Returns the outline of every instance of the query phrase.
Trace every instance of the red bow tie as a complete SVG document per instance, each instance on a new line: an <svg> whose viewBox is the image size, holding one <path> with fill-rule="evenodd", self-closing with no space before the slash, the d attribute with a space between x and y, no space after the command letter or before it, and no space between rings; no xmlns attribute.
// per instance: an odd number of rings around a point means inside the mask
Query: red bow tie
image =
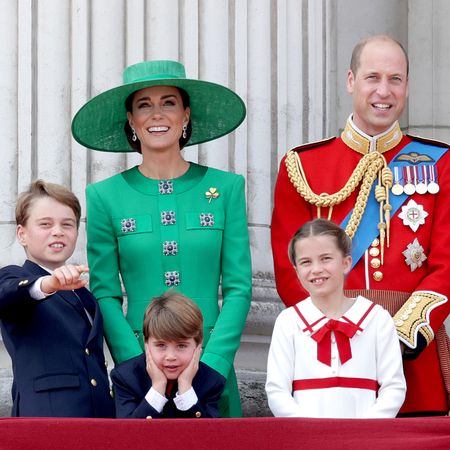
<svg viewBox="0 0 450 450"><path fill-rule="evenodd" d="M311 337L318 343L317 352L317 359L324 364L331 366L331 332L334 332L341 364L343 364L352 358L350 339L354 336L358 329L356 325L331 319L312 336Z"/></svg>

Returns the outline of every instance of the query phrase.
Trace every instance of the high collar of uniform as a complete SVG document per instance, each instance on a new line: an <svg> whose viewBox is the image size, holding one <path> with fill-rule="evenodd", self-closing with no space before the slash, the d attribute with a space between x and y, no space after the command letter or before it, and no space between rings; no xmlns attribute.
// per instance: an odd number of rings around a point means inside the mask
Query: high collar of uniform
<svg viewBox="0 0 450 450"><path fill-rule="evenodd" d="M386 132L373 136L368 135L356 127L352 119L351 115L347 121L346 125L341 135L342 140L352 149L364 155L370 152L376 151L380 153L383 153L392 149L401 141L403 135L397 120Z"/></svg>

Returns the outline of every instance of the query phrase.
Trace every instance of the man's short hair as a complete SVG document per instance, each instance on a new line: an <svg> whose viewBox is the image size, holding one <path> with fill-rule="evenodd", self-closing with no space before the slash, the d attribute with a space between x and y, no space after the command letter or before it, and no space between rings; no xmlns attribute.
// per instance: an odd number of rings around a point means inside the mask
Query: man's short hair
<svg viewBox="0 0 450 450"><path fill-rule="evenodd" d="M176 341L193 338L198 345L203 341L203 319L202 314L198 306L191 300L182 294L169 290L160 296L153 298L146 310L144 316L143 332L145 341L151 338L169 341Z"/></svg>
<svg viewBox="0 0 450 450"><path fill-rule="evenodd" d="M361 54L365 46L369 43L375 41L382 41L391 42L399 46L403 53L404 54L407 66L407 76L409 73L409 58L407 53L405 49L401 43L395 39L389 36L385 35L376 35L361 39L358 43L354 48L351 57L350 68L355 76L360 64Z"/></svg>

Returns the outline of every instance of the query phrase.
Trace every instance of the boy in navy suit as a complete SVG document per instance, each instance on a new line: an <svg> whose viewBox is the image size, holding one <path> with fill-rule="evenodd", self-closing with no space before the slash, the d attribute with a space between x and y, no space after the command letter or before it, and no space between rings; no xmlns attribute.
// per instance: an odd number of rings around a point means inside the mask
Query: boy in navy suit
<svg viewBox="0 0 450 450"><path fill-rule="evenodd" d="M225 378L217 372L199 361L203 337L203 319L199 307L185 296L169 290L161 296L153 299L145 312L143 329L145 342L145 353L122 363L112 370L111 375L114 386L117 418L168 418L219 417L218 403L225 385Z"/></svg>
<svg viewBox="0 0 450 450"><path fill-rule="evenodd" d="M111 394L103 351L103 322L96 300L85 287L88 281L81 276L89 271L86 265L69 265L65 262L73 253L77 241L81 212L79 201L74 194L63 186L38 180L30 185L29 189L19 196L16 207L17 239L24 248L27 258L23 266L8 266L0 269L0 314L2 334L5 346L11 357L14 378L12 387L13 405L12 416L83 417L114 417L114 404Z"/></svg>

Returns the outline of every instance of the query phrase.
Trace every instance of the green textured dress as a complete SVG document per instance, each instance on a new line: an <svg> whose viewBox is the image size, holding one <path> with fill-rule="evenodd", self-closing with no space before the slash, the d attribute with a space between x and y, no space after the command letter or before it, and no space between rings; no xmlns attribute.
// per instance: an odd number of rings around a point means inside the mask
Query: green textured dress
<svg viewBox="0 0 450 450"><path fill-rule="evenodd" d="M170 288L176 289L197 303L204 316L204 348L201 360L227 378L227 386L221 400L221 417L238 417L242 414L233 363L251 301L251 266L243 176L191 163L188 171L181 177L171 180L155 180L147 178L135 167L105 180L87 186L87 218L88 258L90 270L90 288L98 300L103 315L106 340L116 364L142 353L143 349L142 328L144 311L151 299ZM127 295L126 313L124 316L121 280ZM219 309L218 294L221 281L223 304Z"/></svg>

